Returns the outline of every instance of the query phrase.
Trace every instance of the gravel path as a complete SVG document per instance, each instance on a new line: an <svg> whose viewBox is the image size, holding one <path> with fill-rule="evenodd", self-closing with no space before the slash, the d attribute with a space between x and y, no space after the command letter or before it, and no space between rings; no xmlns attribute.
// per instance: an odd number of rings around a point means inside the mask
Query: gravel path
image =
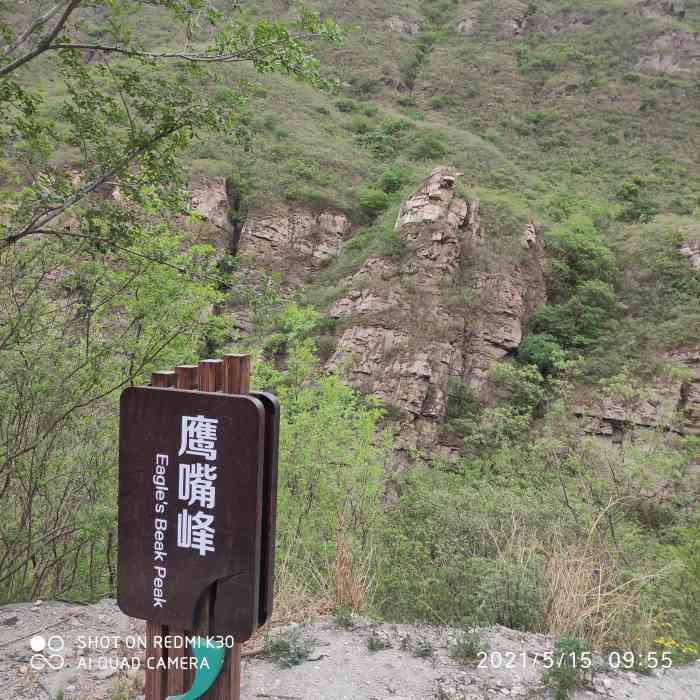
<svg viewBox="0 0 700 700"><path fill-rule="evenodd" d="M554 696L543 681L542 657L553 648L552 640L544 635L520 633L500 626L480 633L489 648L489 655L478 665L463 666L450 659L446 650L454 632L448 629L397 625L378 625L358 618L353 629L340 629L332 620L325 618L302 627L275 629L276 636L313 639L307 662L286 669L257 653L243 659L242 700L488 700L507 697L546 700ZM0 606L0 684L2 696L15 700L52 700L62 693L65 700L138 700L143 692L143 651L134 648L143 632L143 624L122 615L112 600L84 607L55 601ZM700 662L654 675L604 671L598 658L599 669L571 698L577 700L608 697L623 700L700 700ZM60 650L43 649L41 655L57 668L51 669L30 646L30 640L38 634ZM372 637L386 647L370 652L367 640ZM420 647L426 657L414 655Z"/></svg>

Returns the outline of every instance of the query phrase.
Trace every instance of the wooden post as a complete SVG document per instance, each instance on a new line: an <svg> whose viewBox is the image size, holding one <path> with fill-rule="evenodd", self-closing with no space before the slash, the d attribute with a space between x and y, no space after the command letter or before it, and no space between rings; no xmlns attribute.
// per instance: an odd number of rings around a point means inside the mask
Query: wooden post
<svg viewBox="0 0 700 700"><path fill-rule="evenodd" d="M149 669L149 663L146 664L145 679L145 700L164 700L167 692L167 649L163 649L162 640L168 635L168 628L154 623L146 622L146 659L153 659L150 665L154 667ZM151 385L155 387L174 387L176 383L176 376L174 371L161 371L152 373ZM164 659L166 663L164 668L157 668L160 659ZM161 644L155 645L156 637L161 640Z"/></svg>
<svg viewBox="0 0 700 700"><path fill-rule="evenodd" d="M227 355L224 360L203 360L197 365L184 365L176 367L175 371L153 373L152 386L175 387L179 389L197 389L208 392L222 391L233 394L244 394L250 391L251 359L249 355ZM182 660L190 655L186 649L170 649L154 648L153 636L189 636L189 631L173 629L147 622L147 655L157 657L169 655L170 659L180 659L178 665L168 671L146 669L145 700L164 700L166 695L184 694L192 683L192 675L183 668ZM203 696L203 700L240 700L242 643L234 642L234 648L227 653L222 671L211 689ZM208 635L212 628L211 615L216 592L213 588L204 597L198 610L194 634Z"/></svg>

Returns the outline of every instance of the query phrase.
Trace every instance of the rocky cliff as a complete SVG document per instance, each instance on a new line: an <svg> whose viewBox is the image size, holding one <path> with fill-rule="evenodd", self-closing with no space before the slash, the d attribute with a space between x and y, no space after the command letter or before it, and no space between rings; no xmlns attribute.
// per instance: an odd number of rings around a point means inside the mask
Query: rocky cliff
<svg viewBox="0 0 700 700"><path fill-rule="evenodd" d="M545 300L543 248L534 225L525 221L509 221L495 229L484 220L481 202L476 198L460 198L455 191L459 173L447 168L437 168L402 206L394 228L399 247L396 255L371 255L345 283L328 313L336 322L336 344L325 369L340 372L350 384L377 397L389 410L400 453L441 450L449 457L453 451L438 447L440 425L446 416L451 388L458 381L478 394L485 386L490 365L514 352L522 341L524 324L532 311ZM312 282L315 274L339 253L345 240L353 234L352 225L344 215L330 211L313 212L302 207L281 206L250 214L243 228L239 249L243 269L278 272L284 295ZM247 328L245 309L232 310L240 327ZM212 211L211 197L200 197Z"/></svg>
<svg viewBox="0 0 700 700"><path fill-rule="evenodd" d="M396 222L396 232L405 246L402 256L390 258L370 257L348 283L345 292L329 312L338 322L338 344L327 368L340 371L350 383L375 396L393 409L398 449L407 452L414 449L432 451L438 443L439 426L446 416L452 382L456 380L468 385L476 394L484 388L490 366L514 351L521 342L524 324L532 310L545 299L541 246L533 225L497 234L482 222L480 200L459 198L454 190L459 173L438 167L403 205Z"/></svg>
<svg viewBox="0 0 700 700"><path fill-rule="evenodd" d="M493 364L513 354L520 345L528 317L546 298L543 245L534 223L511 217L500 220L498 208L488 204L486 217L480 199L457 195L458 172L441 166L403 203L395 224L396 254L370 255L342 285L336 299L325 312L335 321L334 346L326 363L326 371L338 371L350 384L375 397L387 408L398 451L397 464L404 463L410 454L454 458L458 452L441 433L455 387L467 388L476 397L488 386L488 373ZM281 204L248 213L237 244L243 272L254 285L276 273L282 294L289 297L297 290L314 283L318 273L337 257L356 229L341 211L311 209L301 205ZM700 353L692 348L664 358L681 372L642 389L624 406L615 398L583 396L575 411L584 431L621 446L658 430L674 435L700 435ZM197 190L193 200L203 217L222 230L230 228L226 186L218 181ZM243 304L229 309L238 327L245 333L251 331L248 311ZM680 251L696 266L696 243L688 240Z"/></svg>

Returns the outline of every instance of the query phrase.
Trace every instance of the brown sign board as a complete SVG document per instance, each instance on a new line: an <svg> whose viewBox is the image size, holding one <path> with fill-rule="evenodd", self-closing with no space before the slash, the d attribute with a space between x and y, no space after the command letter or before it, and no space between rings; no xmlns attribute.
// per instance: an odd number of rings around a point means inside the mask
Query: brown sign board
<svg viewBox="0 0 700 700"><path fill-rule="evenodd" d="M118 600L121 610L130 616L182 629L193 629L198 604L217 581L210 633L234 636L238 642L248 639L271 610L272 564L274 557L274 521L279 407L274 397L266 394L238 395L147 387L132 387L122 392L120 416L119 527L119 567Z"/></svg>

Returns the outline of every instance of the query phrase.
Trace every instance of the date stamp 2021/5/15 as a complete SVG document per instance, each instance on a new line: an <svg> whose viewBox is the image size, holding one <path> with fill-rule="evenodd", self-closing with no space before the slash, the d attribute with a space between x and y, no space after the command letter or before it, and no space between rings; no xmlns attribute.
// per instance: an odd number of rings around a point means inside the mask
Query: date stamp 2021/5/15
<svg viewBox="0 0 700 700"><path fill-rule="evenodd" d="M594 656L590 651L570 652L551 651L532 654L521 652L491 650L479 652L477 656L477 668L483 669L490 668L502 668L509 669L533 667L538 666L547 670L565 667L587 670L592 669L594 665ZM596 655L596 665L606 667L611 670L619 670L628 671L637 670L641 668L650 670L663 669L669 669L673 664L672 654L668 651L651 651L643 654L630 651L613 651L603 656Z"/></svg>

